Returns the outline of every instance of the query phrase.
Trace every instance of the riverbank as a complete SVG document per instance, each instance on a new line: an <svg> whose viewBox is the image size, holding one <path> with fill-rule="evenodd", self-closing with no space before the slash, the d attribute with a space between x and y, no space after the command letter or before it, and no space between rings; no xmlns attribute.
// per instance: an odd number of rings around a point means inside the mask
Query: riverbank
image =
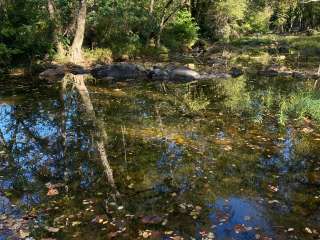
<svg viewBox="0 0 320 240"><path fill-rule="evenodd" d="M152 48L150 47L134 53L123 54L115 53L108 49L104 49L84 50L84 60L80 67L68 63L65 59L56 57L50 60L39 61L29 66L14 67L5 71L3 69L1 74L7 74L12 76L31 75L37 75L47 69L52 68L63 68L66 72L79 73L89 72L98 66L121 62L133 63L142 66L147 69L151 69L154 66L164 70L168 68L185 66L202 74L216 74L217 76L225 74L237 75L243 73L253 73L272 77L277 76L287 76L301 78L318 78L319 73L320 53L320 35L309 36L303 35L291 35L283 36L271 34L265 35L243 37L227 43L223 42L211 43L204 40L199 40L193 47L182 52L171 52L165 48Z"/></svg>

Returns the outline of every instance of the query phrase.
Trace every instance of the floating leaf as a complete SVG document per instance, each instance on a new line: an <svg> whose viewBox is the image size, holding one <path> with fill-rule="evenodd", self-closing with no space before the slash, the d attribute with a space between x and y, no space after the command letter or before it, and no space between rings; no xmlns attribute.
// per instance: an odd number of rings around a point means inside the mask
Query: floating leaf
<svg viewBox="0 0 320 240"><path fill-rule="evenodd" d="M47 193L47 196L55 196L59 194L59 191L58 190L54 188L50 188Z"/></svg>
<svg viewBox="0 0 320 240"><path fill-rule="evenodd" d="M141 219L142 223L147 224L158 224L162 222L162 218L158 216L145 216Z"/></svg>
<svg viewBox="0 0 320 240"><path fill-rule="evenodd" d="M25 238L29 236L30 234L30 232L29 231L20 229L19 234L21 238Z"/></svg>
<svg viewBox="0 0 320 240"><path fill-rule="evenodd" d="M55 233L59 232L60 229L55 227L50 227L46 226L45 229L49 232Z"/></svg>

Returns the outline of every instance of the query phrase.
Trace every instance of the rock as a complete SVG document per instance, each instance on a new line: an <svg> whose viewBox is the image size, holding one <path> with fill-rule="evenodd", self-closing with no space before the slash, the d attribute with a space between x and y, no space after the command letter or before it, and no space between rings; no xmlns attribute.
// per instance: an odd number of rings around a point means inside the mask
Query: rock
<svg viewBox="0 0 320 240"><path fill-rule="evenodd" d="M299 72L292 72L292 77L294 78L303 79L305 76L303 73Z"/></svg>
<svg viewBox="0 0 320 240"><path fill-rule="evenodd" d="M75 75L81 75L90 73L89 70L87 70L81 67L73 67L69 69L69 72Z"/></svg>
<svg viewBox="0 0 320 240"><path fill-rule="evenodd" d="M282 45L278 47L278 53L282 54L286 54L290 53L290 49L289 46L285 45Z"/></svg>
<svg viewBox="0 0 320 240"><path fill-rule="evenodd" d="M196 68L195 64L191 63L187 64L184 66L192 70L195 70Z"/></svg>
<svg viewBox="0 0 320 240"><path fill-rule="evenodd" d="M91 73L94 77L102 79L103 78L112 78L116 80L127 79L136 79L140 78L145 79L147 78L147 71L142 67L138 65L127 63L117 63L113 64L105 65L98 67L97 67L91 70Z"/></svg>
<svg viewBox="0 0 320 240"><path fill-rule="evenodd" d="M230 75L234 78L236 78L242 75L243 75L243 71L241 69L233 67L232 69L231 67Z"/></svg>
<svg viewBox="0 0 320 240"><path fill-rule="evenodd" d="M154 67L153 69L148 72L148 78L152 79L153 80L168 80L169 78L169 74L167 70L163 70L157 67Z"/></svg>
<svg viewBox="0 0 320 240"><path fill-rule="evenodd" d="M170 74L170 80L175 81L193 81L199 79L200 79L200 74L197 72L188 68L184 67L182 68L178 68L173 70Z"/></svg>
<svg viewBox="0 0 320 240"><path fill-rule="evenodd" d="M65 72L63 68L61 67L57 67L59 68L49 69L45 70L44 72L40 73L39 77L40 79L49 80L57 80L61 79L65 76Z"/></svg>
<svg viewBox="0 0 320 240"><path fill-rule="evenodd" d="M211 73L209 74L204 74L200 76L201 81L202 80L217 79L225 79L233 77L230 74L226 73Z"/></svg>
<svg viewBox="0 0 320 240"><path fill-rule="evenodd" d="M279 72L273 69L266 69L268 70L264 70L258 71L258 75L270 77L275 77L279 75Z"/></svg>

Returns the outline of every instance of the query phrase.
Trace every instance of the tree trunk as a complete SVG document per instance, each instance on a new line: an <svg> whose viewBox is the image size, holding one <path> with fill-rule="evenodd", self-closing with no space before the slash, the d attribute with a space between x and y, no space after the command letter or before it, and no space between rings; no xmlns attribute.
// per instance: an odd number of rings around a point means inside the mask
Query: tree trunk
<svg viewBox="0 0 320 240"><path fill-rule="evenodd" d="M154 11L154 0L150 0L149 13L149 15L152 15Z"/></svg>
<svg viewBox="0 0 320 240"><path fill-rule="evenodd" d="M108 160L107 153L105 147L107 144L107 136L103 122L97 119L91 99L87 88L84 81L85 80L83 75L70 75L79 94L81 98L83 105L85 111L87 115L92 121L95 127L94 136L96 146L100 156L101 161L105 171L109 183L116 191L118 196L119 193L117 192L112 169Z"/></svg>
<svg viewBox="0 0 320 240"><path fill-rule="evenodd" d="M48 6L49 17L53 25L53 41L55 45L57 52L58 56L65 56L66 53L62 43L61 42L59 38L60 33L61 35L61 31L60 27L57 26L57 15L55 9L54 0L48 0Z"/></svg>
<svg viewBox="0 0 320 240"><path fill-rule="evenodd" d="M77 24L75 36L72 45L70 49L70 54L69 52L71 62L77 64L82 62L82 46L84 38L86 21L86 0L79 0L79 12L77 18Z"/></svg>
<svg viewBox="0 0 320 240"><path fill-rule="evenodd" d="M161 24L158 32L156 38L156 46L158 49L161 45L161 37L164 27L164 26L165 25Z"/></svg>

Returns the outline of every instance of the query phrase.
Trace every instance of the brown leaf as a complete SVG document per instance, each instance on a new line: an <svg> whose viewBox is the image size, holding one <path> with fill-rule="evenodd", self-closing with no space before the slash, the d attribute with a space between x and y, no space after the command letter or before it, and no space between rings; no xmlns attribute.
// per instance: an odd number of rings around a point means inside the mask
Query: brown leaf
<svg viewBox="0 0 320 240"><path fill-rule="evenodd" d="M102 223L106 221L107 220L107 216L105 215L98 215L94 218L93 218L91 222L94 223Z"/></svg>
<svg viewBox="0 0 320 240"><path fill-rule="evenodd" d="M111 232L109 233L108 234L108 238L113 238L117 237L119 233L117 232Z"/></svg>
<svg viewBox="0 0 320 240"><path fill-rule="evenodd" d="M237 233L241 233L246 231L247 230L245 226L240 224L238 224L234 226L234 231Z"/></svg>
<svg viewBox="0 0 320 240"><path fill-rule="evenodd" d="M50 188L47 193L47 196L54 196L59 194L59 191L58 190L54 188Z"/></svg>
<svg viewBox="0 0 320 240"><path fill-rule="evenodd" d="M45 229L49 232L55 233L59 232L60 229L55 227L50 227L46 226Z"/></svg>
<svg viewBox="0 0 320 240"><path fill-rule="evenodd" d="M142 223L147 224L158 224L162 222L162 218L158 216L145 216L141 219Z"/></svg>

